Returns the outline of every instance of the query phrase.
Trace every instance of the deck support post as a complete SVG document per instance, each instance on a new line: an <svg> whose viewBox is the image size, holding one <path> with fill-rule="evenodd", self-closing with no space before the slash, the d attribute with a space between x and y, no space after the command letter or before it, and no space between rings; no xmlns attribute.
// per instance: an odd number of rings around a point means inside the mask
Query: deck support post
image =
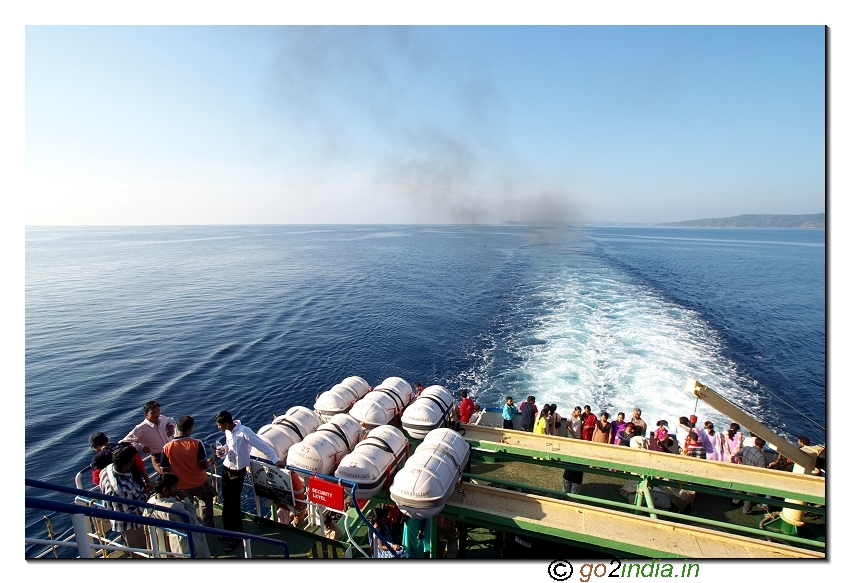
<svg viewBox="0 0 850 583"><path fill-rule="evenodd" d="M72 514L71 518L80 558L95 558L94 552L89 541L89 534L86 528L86 523L85 516L81 514Z"/></svg>
<svg viewBox="0 0 850 583"><path fill-rule="evenodd" d="M646 501L646 506L653 510L655 509L654 504L652 497L651 488L649 484L649 477L643 476L638 486L638 491ZM653 519L657 520L658 518L657 514L651 513L648 515ZM638 498L636 497L636 503Z"/></svg>
<svg viewBox="0 0 850 583"><path fill-rule="evenodd" d="M430 558L439 558L438 547L439 545L438 530L437 526L438 516L434 516L429 519L427 523L429 525L428 534L430 541Z"/></svg>

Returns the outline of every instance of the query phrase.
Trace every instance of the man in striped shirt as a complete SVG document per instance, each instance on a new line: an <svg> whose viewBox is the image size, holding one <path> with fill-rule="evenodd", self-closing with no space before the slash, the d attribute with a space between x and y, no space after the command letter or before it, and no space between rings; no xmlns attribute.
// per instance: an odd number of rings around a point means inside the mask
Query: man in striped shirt
<svg viewBox="0 0 850 583"><path fill-rule="evenodd" d="M753 446L746 446L732 456L741 459L743 464L748 466L766 468L766 460L763 452L763 448L766 443L762 438L755 437ZM753 502L746 499L743 503L743 513L748 515L752 513ZM741 501L736 498L732 503L737 504Z"/></svg>
<svg viewBox="0 0 850 583"><path fill-rule="evenodd" d="M103 494L124 498L140 502L146 502L148 497L141 486L133 477L130 470L137 452L134 447L128 445L117 450L113 455L113 462L100 472L100 489ZM144 526L121 520L111 520L112 530L120 533L126 545L135 548L147 548ZM140 507L111 501L105 501L105 508L118 512L141 515L142 511Z"/></svg>

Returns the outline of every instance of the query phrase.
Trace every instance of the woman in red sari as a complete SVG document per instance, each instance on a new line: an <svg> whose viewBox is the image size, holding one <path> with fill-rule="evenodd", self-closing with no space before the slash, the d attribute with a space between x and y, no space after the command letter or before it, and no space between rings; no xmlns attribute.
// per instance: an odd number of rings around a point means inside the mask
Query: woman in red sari
<svg viewBox="0 0 850 583"><path fill-rule="evenodd" d="M592 413L590 405L585 405L584 412L582 415L582 440L592 441L593 433L596 427L597 417Z"/></svg>

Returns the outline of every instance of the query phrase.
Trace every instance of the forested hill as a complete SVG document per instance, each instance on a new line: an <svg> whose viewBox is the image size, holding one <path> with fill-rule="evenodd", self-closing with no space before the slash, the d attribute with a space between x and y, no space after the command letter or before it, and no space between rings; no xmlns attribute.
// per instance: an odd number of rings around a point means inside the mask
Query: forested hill
<svg viewBox="0 0 850 583"><path fill-rule="evenodd" d="M703 219L663 223L657 224L661 226L684 227L763 228L810 228L821 229L825 228L825 212L815 214L791 215L757 214L751 214L739 215L731 217Z"/></svg>

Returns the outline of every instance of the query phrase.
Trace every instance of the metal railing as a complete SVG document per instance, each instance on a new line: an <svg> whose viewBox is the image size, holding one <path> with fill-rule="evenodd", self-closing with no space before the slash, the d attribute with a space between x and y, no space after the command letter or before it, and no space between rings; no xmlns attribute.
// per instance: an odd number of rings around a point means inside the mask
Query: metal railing
<svg viewBox="0 0 850 583"><path fill-rule="evenodd" d="M347 480L343 480L331 475L320 474L303 468L287 465L287 469L308 477L314 477L341 484L350 490L349 494L358 516L367 527L369 531L387 547L395 558L401 558L392 547L391 542L385 539L372 525L363 513L357 499L358 484ZM60 492L71 493L84 500L94 498L105 500L109 498L99 492L96 486L91 490L83 490L83 474L91 470L93 466L89 465L77 472L74 479L77 489L51 484L49 489ZM45 539L36 544L51 546L75 546L74 543L69 544L57 539ZM257 516L264 517L262 506L255 493L254 497ZM177 527L176 523L166 521L167 525L163 528L172 529L176 528L183 530L185 526L193 526L181 524ZM217 471L208 472L208 474L216 483L221 479ZM217 529L211 529L217 535L225 534L237 538L231 531L221 531ZM64 535L68 535L76 529L73 526L64 532ZM31 485L30 482L41 484L48 484L27 479L27 485ZM141 523L136 517L138 515L131 515L135 518L130 522ZM253 484L247 479L245 484L253 489ZM122 498L115 500L127 504L127 499ZM111 548L116 549L121 546L114 542ZM27 539L27 543L35 543L36 539ZM186 529L195 532L207 532L202 530ZM281 542L274 539L267 540L277 543ZM157 510L169 510L158 506ZM151 456L145 456L145 462ZM74 538L72 534L67 540ZM218 482L215 488L218 492ZM80 505L70 505L76 508ZM287 547L286 556L289 556ZM246 540L250 535L245 535ZM194 527L198 528L209 528L207 527ZM56 511L62 513L66 511ZM254 459L263 460L252 457Z"/></svg>
<svg viewBox="0 0 850 583"><path fill-rule="evenodd" d="M81 497L117 502L126 505L167 512L181 517L185 523L139 515L118 512L97 506L87 506L58 502L30 496L25 497L25 507L56 513L64 513L70 515L73 526L74 540L62 540L27 538L26 544L43 544L53 546L76 546L80 557L95 558L94 549L105 550L109 549L140 553L152 556L155 551L148 549L134 549L115 544L106 545L94 544L89 541L90 533L83 519L83 516L130 522L164 529L243 539L246 557L251 558L250 541L264 542L282 547L285 558L289 558L289 548L287 542L263 536L230 531L192 524L187 513L169 508L86 490L26 479L25 484L30 487L70 494ZM193 537L188 536L190 556L194 557L195 553Z"/></svg>

